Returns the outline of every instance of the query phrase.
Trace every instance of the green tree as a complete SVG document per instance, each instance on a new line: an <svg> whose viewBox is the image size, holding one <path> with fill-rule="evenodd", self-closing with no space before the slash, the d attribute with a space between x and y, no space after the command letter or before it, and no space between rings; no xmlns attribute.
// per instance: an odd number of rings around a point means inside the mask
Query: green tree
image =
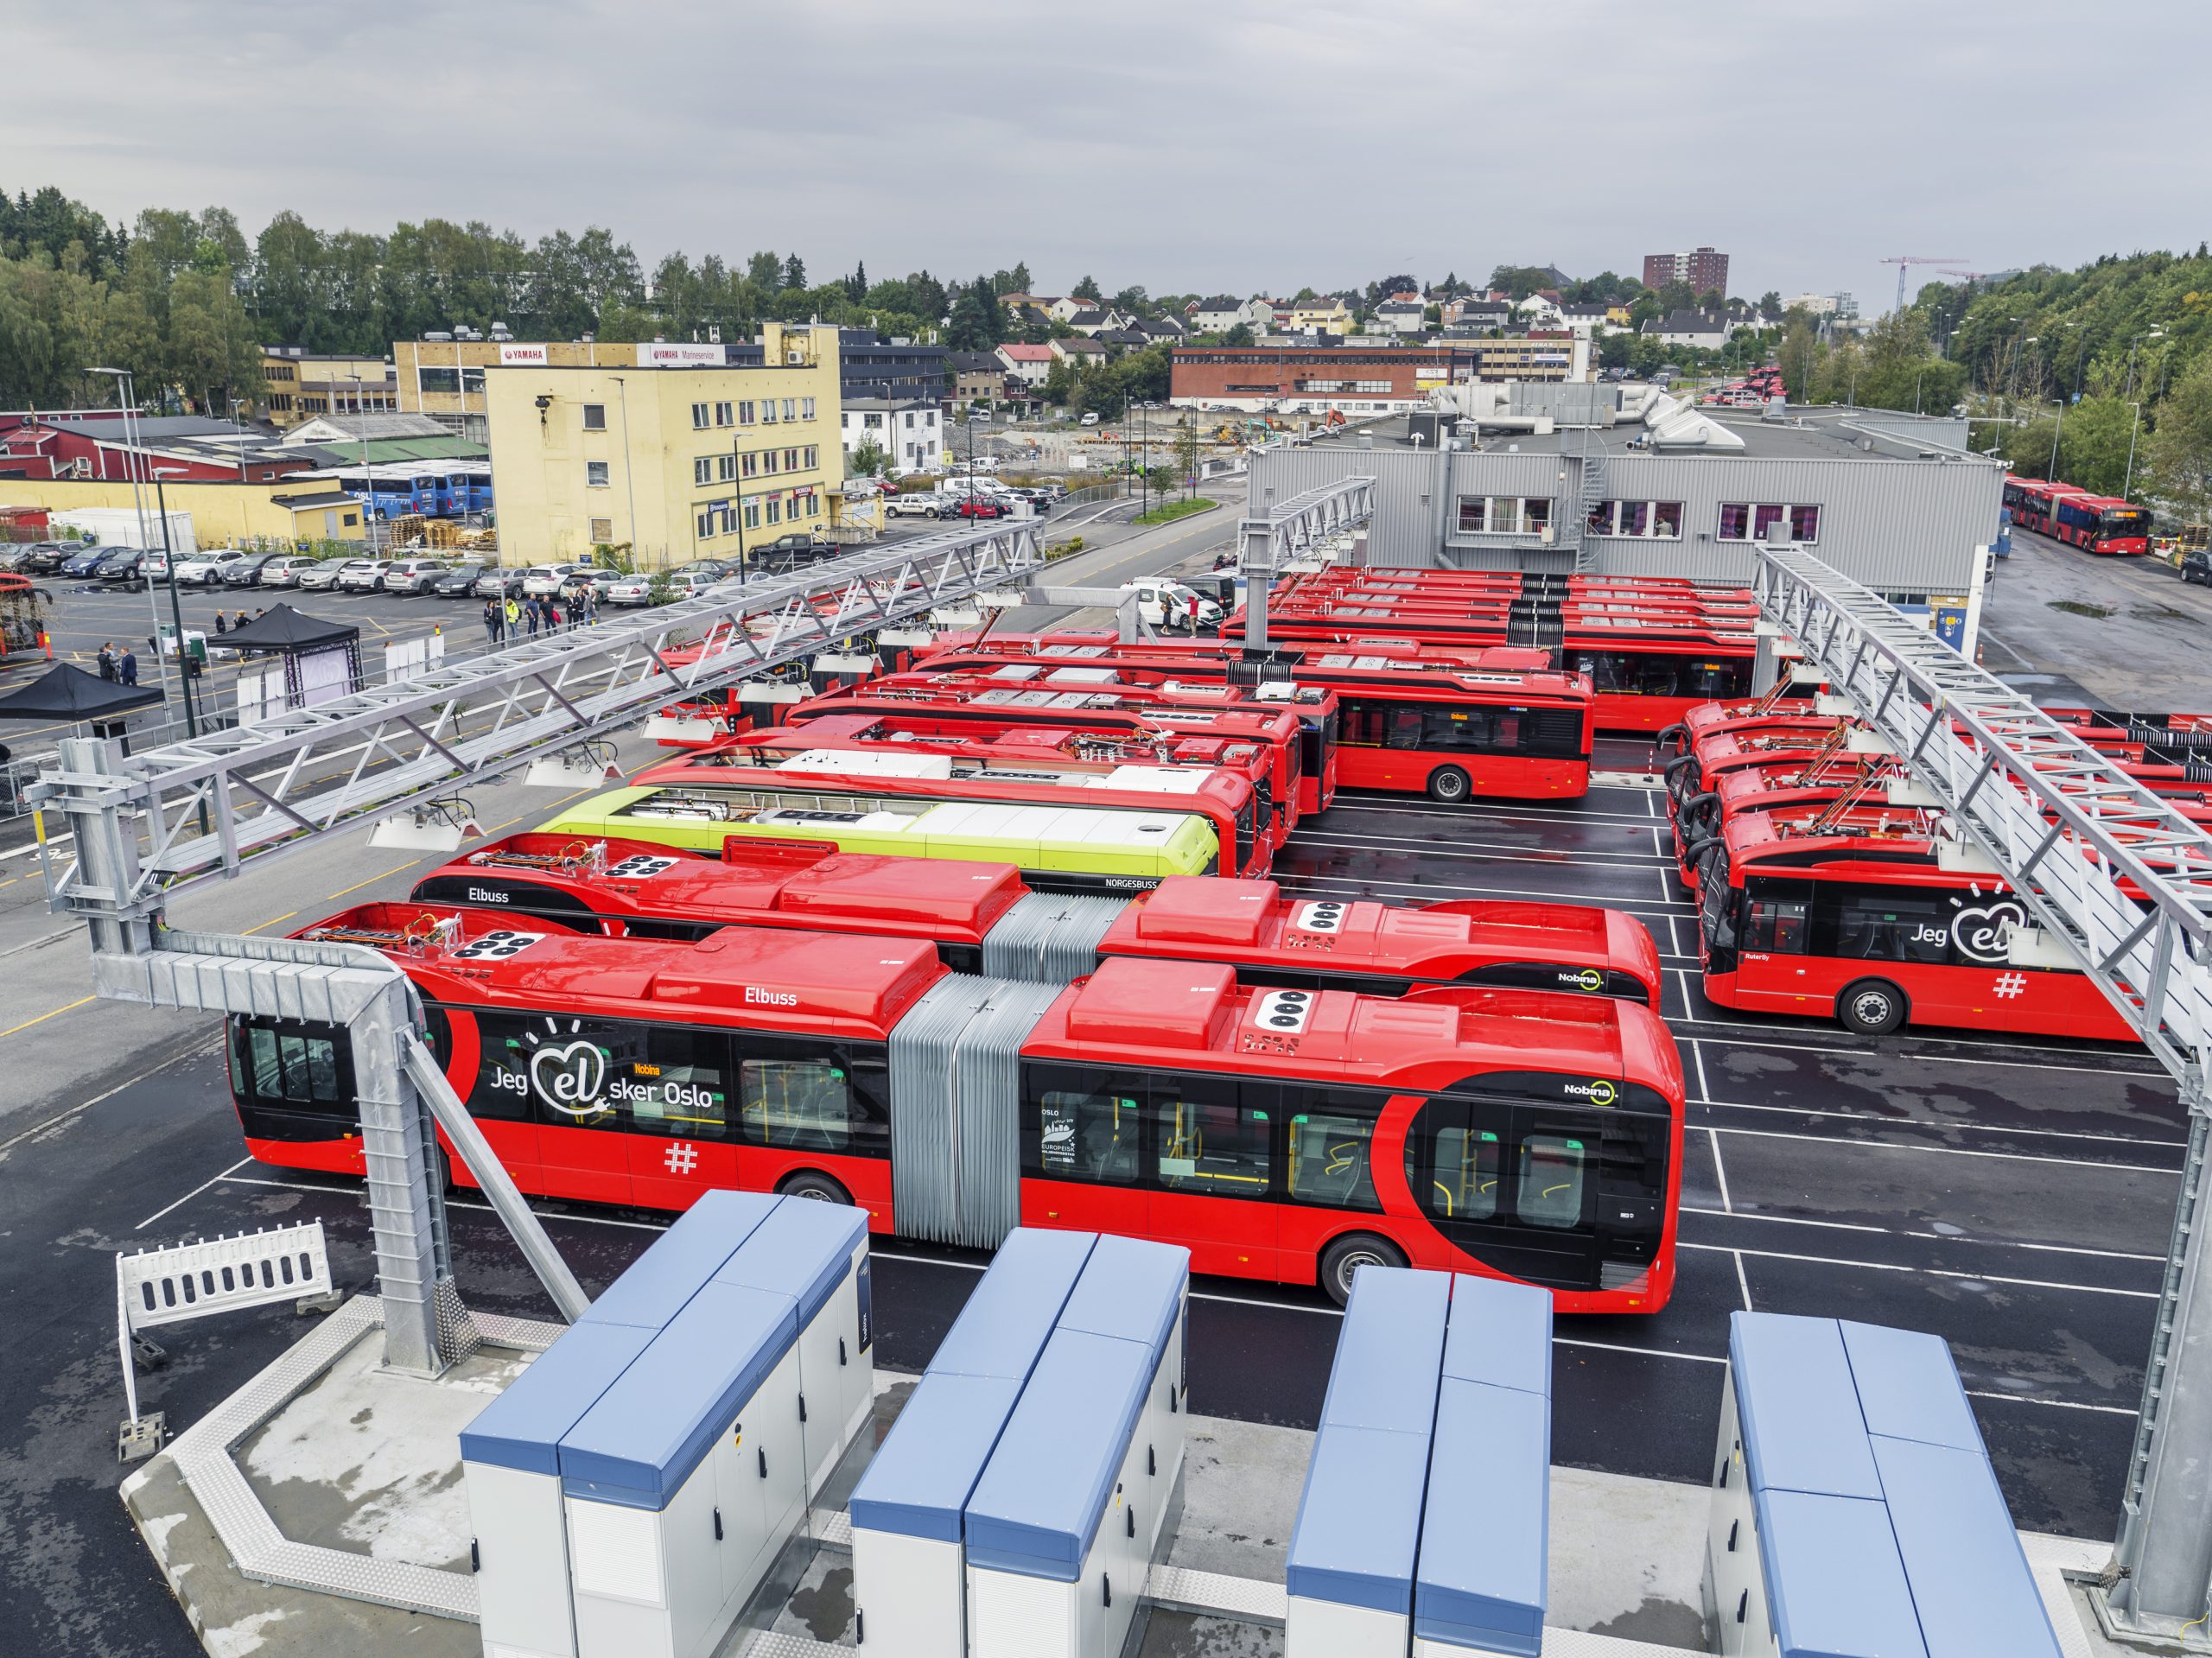
<svg viewBox="0 0 2212 1658"><path fill-rule="evenodd" d="M1133 285L1119 291L1113 296L1112 304L1115 309L1142 316L1153 314L1154 308L1145 288L1141 285Z"/></svg>
<svg viewBox="0 0 2212 1658"><path fill-rule="evenodd" d="M988 351L1000 344L1000 331L1003 324L1003 308L999 306L988 278L979 276L972 285L961 288L954 299L947 335L950 348L963 351Z"/></svg>
<svg viewBox="0 0 2212 1658"><path fill-rule="evenodd" d="M1192 492L1195 494L1195 480L1198 465L1199 435L1189 415L1185 414L1174 433L1173 446L1177 470L1183 479L1189 481Z"/></svg>
<svg viewBox="0 0 2212 1658"><path fill-rule="evenodd" d="M785 259L781 274L780 287L785 290L804 289L806 286L804 264L795 251Z"/></svg>
<svg viewBox="0 0 2212 1658"><path fill-rule="evenodd" d="M1758 310L1762 317L1770 322L1779 322L1783 318L1783 309L1778 290L1766 290L1758 302Z"/></svg>
<svg viewBox="0 0 2212 1658"><path fill-rule="evenodd" d="M1243 346L1249 347L1255 343L1255 335L1249 324L1240 321L1232 325L1224 336L1224 344L1233 347Z"/></svg>
<svg viewBox="0 0 2212 1658"><path fill-rule="evenodd" d="M2171 503L2193 523L2212 521L2212 355L2201 356L2172 386L2158 408L2157 429L2145 441L2138 461L2138 478L2148 476L2149 492Z"/></svg>
<svg viewBox="0 0 2212 1658"><path fill-rule="evenodd" d="M1087 274L1080 279L1071 291L1071 297L1084 300L1096 303L1101 302L1103 296L1098 285L1093 277Z"/></svg>
<svg viewBox="0 0 2212 1658"><path fill-rule="evenodd" d="M872 477L880 474L888 462L890 457L873 436L864 438L855 448L847 464L847 474Z"/></svg>
<svg viewBox="0 0 2212 1658"><path fill-rule="evenodd" d="M2063 416L2041 414L2009 431L2005 449L2009 463L2023 474L2058 479L2098 494L2119 496L2122 492L2135 413L2129 404L2118 399L2091 397L2066 409Z"/></svg>

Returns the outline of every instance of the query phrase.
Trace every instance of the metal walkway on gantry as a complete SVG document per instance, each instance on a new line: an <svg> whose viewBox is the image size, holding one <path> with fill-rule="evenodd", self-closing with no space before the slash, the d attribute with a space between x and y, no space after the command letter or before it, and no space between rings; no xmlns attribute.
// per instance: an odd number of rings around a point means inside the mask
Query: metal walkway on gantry
<svg viewBox="0 0 2212 1658"><path fill-rule="evenodd" d="M1762 546L1754 585L1765 616L1799 642L1805 660L1904 762L1965 838L1973 843L2173 1075L2190 1118L2185 1162L2114 1553L2094 1598L2108 1629L2120 1636L2179 1641L2186 1650L2212 1652L2212 1286L2204 1281L2206 1246L2200 1225L2212 1121L2204 1070L2212 1026L2212 836L2067 728L1874 594L1796 547Z"/></svg>

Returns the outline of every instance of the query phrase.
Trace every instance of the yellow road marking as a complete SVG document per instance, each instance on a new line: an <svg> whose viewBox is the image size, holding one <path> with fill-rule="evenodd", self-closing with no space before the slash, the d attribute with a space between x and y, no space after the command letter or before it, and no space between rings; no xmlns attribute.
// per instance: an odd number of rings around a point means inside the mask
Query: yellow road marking
<svg viewBox="0 0 2212 1658"><path fill-rule="evenodd" d="M297 912L291 912L245 930L245 933L250 935L296 916Z"/></svg>
<svg viewBox="0 0 2212 1658"><path fill-rule="evenodd" d="M78 1001L24 1021L4 1031L0 1031L0 1038L10 1035L93 1001L96 997L89 995Z"/></svg>

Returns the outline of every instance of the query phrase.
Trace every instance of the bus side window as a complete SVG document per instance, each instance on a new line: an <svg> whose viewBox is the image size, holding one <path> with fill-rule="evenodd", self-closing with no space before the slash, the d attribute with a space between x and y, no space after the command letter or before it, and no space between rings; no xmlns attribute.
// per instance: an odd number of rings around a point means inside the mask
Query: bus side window
<svg viewBox="0 0 2212 1658"><path fill-rule="evenodd" d="M1046 1088L1039 1095L1039 1139L1033 1172L1047 1177L1123 1185L1137 1184L1141 1175L1142 1115L1138 1100L1128 1092L1111 1085L1096 1091Z"/></svg>
<svg viewBox="0 0 2212 1658"><path fill-rule="evenodd" d="M1292 1083L1282 1084L1281 1109L1287 1118L1285 1146L1286 1183L1289 1197L1296 1201L1373 1212L1382 1207L1374 1186L1370 1153L1380 1102L1340 1089Z"/></svg>
<svg viewBox="0 0 2212 1658"><path fill-rule="evenodd" d="M1582 1223L1587 1153L1584 1140L1555 1134L1529 1134L1521 1140L1515 1210L1525 1224L1558 1229L1570 1229Z"/></svg>
<svg viewBox="0 0 2212 1658"><path fill-rule="evenodd" d="M720 1140L728 1135L728 1041L721 1032L658 1025L647 1028L645 1056L631 1064L627 1096L631 1128L636 1132L685 1139Z"/></svg>
<svg viewBox="0 0 2212 1658"><path fill-rule="evenodd" d="M826 1058L763 1058L747 1057L740 1065L741 1118L747 1142L772 1147L834 1153L846 1152L851 1140L851 1089L844 1068Z"/></svg>
<svg viewBox="0 0 2212 1658"><path fill-rule="evenodd" d="M1271 1164L1271 1122L1269 1111L1240 1102L1236 1080L1222 1077L1154 1073L1148 1092L1157 1187L1184 1194L1262 1199L1269 1195Z"/></svg>
<svg viewBox="0 0 2212 1658"><path fill-rule="evenodd" d="M1385 723L1384 746L1394 749L1410 750L1422 746L1424 719L1420 708L1392 705L1382 711Z"/></svg>
<svg viewBox="0 0 2212 1658"><path fill-rule="evenodd" d="M1803 901L1768 897L1754 893L1750 896L1748 927L1743 947L1749 950L1786 954L1802 954L1806 947L1808 905Z"/></svg>

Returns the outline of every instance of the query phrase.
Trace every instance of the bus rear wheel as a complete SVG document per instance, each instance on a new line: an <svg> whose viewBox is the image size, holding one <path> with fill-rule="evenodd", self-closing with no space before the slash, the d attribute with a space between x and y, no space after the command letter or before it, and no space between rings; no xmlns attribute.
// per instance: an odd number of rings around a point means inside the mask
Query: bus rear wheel
<svg viewBox="0 0 2212 1658"><path fill-rule="evenodd" d="M850 1194L839 1182L826 1175L813 1172L801 1172L787 1177L776 1188L780 1194L811 1200L849 1205L852 1203Z"/></svg>
<svg viewBox="0 0 2212 1658"><path fill-rule="evenodd" d="M1890 1034L1904 1026L1910 1006L1902 989L1884 979L1866 979L1848 985L1837 1000L1837 1018L1846 1027L1862 1035L1875 1036Z"/></svg>
<svg viewBox="0 0 2212 1658"><path fill-rule="evenodd" d="M1356 1274L1361 1267L1370 1265L1400 1268L1408 1265L1404 1255L1389 1242L1371 1235L1352 1234L1336 1239L1326 1247L1321 1257L1319 1275L1321 1286L1339 1308L1348 1304Z"/></svg>
<svg viewBox="0 0 2212 1658"><path fill-rule="evenodd" d="M1467 772L1457 767L1449 765L1440 768L1430 776L1426 791L1431 798L1441 804L1458 804L1467 800L1471 793L1471 781Z"/></svg>

